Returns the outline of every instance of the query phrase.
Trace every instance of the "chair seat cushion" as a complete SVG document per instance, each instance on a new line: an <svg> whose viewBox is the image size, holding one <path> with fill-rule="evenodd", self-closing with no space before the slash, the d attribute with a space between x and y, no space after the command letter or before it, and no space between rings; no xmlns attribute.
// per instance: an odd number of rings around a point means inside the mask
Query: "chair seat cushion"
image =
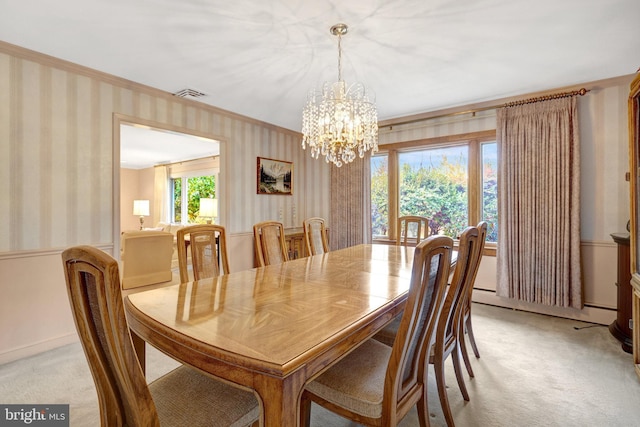
<svg viewBox="0 0 640 427"><path fill-rule="evenodd" d="M243 390L207 376L191 368L183 366L172 371L153 382L149 386L158 414L161 426L165 427L172 426L190 427L201 426L248 426L258 419L260 412L258 402L253 393Z"/></svg>
<svg viewBox="0 0 640 427"><path fill-rule="evenodd" d="M392 348L376 340L369 339L324 373L306 386L308 391L330 402L367 417L378 418L382 416L382 404L385 376L391 353Z"/></svg>

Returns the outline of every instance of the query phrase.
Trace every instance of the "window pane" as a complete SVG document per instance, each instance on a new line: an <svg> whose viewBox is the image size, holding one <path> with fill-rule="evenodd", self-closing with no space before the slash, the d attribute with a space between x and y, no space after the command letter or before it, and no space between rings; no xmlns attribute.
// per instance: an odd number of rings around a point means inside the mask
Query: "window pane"
<svg viewBox="0 0 640 427"><path fill-rule="evenodd" d="M373 238L388 237L388 155L371 156L371 197L372 219L372 232Z"/></svg>
<svg viewBox="0 0 640 427"><path fill-rule="evenodd" d="M455 238L468 224L468 146L455 146L454 147L438 148L399 153L400 187L400 216L409 215L426 216L429 220L430 233L447 235Z"/></svg>
<svg viewBox="0 0 640 427"><path fill-rule="evenodd" d="M482 143L482 163L483 167L482 174L482 186L483 190L482 195L482 220L487 221L488 225L487 236L486 241L493 242L497 242L498 234L497 197L497 173L498 169L497 152L497 143Z"/></svg>
<svg viewBox="0 0 640 427"><path fill-rule="evenodd" d="M171 222L176 223L181 223L181 208L182 186L182 182L180 178L175 179L171 179L171 191L172 199L171 210L172 208L171 217Z"/></svg>
<svg viewBox="0 0 640 427"><path fill-rule="evenodd" d="M215 198L215 180L214 176L201 176L197 177L192 177L187 179L187 200L188 206L187 210L188 216L188 223L205 223L207 219L199 217L200 203L200 198Z"/></svg>

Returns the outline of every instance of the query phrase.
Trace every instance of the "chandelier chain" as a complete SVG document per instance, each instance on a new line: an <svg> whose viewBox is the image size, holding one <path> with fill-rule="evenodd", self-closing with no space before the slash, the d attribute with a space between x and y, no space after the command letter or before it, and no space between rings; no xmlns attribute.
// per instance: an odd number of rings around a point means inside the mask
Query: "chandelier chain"
<svg viewBox="0 0 640 427"><path fill-rule="evenodd" d="M338 38L338 81L342 81L342 58L341 39L341 35L339 32L337 36Z"/></svg>

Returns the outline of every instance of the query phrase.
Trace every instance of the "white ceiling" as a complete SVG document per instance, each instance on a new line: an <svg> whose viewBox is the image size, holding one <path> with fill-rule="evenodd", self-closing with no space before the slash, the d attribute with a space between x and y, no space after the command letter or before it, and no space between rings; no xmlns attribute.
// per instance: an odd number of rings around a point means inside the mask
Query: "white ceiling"
<svg viewBox="0 0 640 427"><path fill-rule="evenodd" d="M219 141L178 133L144 127L123 124L120 129L121 151L120 155L122 168L133 169L141 169L160 164L165 164L187 160L219 155Z"/></svg>
<svg viewBox="0 0 640 427"><path fill-rule="evenodd" d="M380 120L557 88L634 73L640 65L640 0L393 0L179 0L0 0L0 40L35 50L173 93L188 87L206 94L199 101L297 131L301 129L301 113L308 90L337 79L337 39L329 33L329 27L341 21L349 25L349 32L343 39L343 78L348 84L359 80L376 93Z"/></svg>

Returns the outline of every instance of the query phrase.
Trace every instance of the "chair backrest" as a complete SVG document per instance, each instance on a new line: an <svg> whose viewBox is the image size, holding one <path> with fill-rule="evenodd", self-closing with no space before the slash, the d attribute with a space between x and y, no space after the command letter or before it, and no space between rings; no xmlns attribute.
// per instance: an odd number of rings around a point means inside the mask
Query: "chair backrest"
<svg viewBox="0 0 640 427"><path fill-rule="evenodd" d="M418 243L429 235L428 218L420 216L400 216L397 221L397 234L396 245L400 246L401 245L405 246L409 244L413 244L417 245ZM413 234L415 229L415 237Z"/></svg>
<svg viewBox="0 0 640 427"><path fill-rule="evenodd" d="M329 251L325 221L323 218L315 217L314 217L303 220L303 227L306 249L308 255L316 255L325 253Z"/></svg>
<svg viewBox="0 0 640 427"><path fill-rule="evenodd" d="M480 263L482 259L488 230L488 223L485 221L481 221L476 227L478 231L478 236L479 242L477 256L478 259L473 274L471 281L474 282L479 268Z"/></svg>
<svg viewBox="0 0 640 427"><path fill-rule="evenodd" d="M485 245L485 241L487 233L488 227L488 223L485 221L481 221L476 227L478 234L478 246L476 254L476 260L473 266L473 270L470 274L469 282L464 290L462 297L466 306L469 306L471 303L473 288L482 258Z"/></svg>
<svg viewBox="0 0 640 427"><path fill-rule="evenodd" d="M176 234L180 279L182 283L189 282L188 265L189 254L190 255L193 275L193 280L199 280L220 275L220 270L222 269L223 274L229 274L229 268L226 244L226 234L224 226L213 224L204 224L200 225L193 225L184 227L178 230Z"/></svg>
<svg viewBox="0 0 640 427"><path fill-rule="evenodd" d="M258 223L253 226L255 251L257 262L260 267L273 264L278 264L289 260L287 247L284 236L284 228L282 223L275 221L266 221Z"/></svg>
<svg viewBox="0 0 640 427"><path fill-rule="evenodd" d="M469 286L472 286L474 274L478 260L477 254L481 244L479 240L479 232L476 227L470 226L465 229L460 235L456 265L454 272L444 303L437 326L436 337L444 346L453 337L454 329L462 314L464 297L468 291Z"/></svg>
<svg viewBox="0 0 640 427"><path fill-rule="evenodd" d="M401 419L412 405L405 402L416 402L426 386L423 382L425 375L425 355L428 351L432 342L438 316L441 310L448 281L453 245L453 240L446 236L431 236L418 244L415 250L409 291L405 308L398 329L386 375L383 408L396 408L397 419Z"/></svg>
<svg viewBox="0 0 640 427"><path fill-rule="evenodd" d="M63 265L72 312L76 326L98 393L102 426L140 426L147 425L159 426L157 411L133 346L125 315L119 279L118 264L111 256L95 248L88 246L80 246L67 249L62 254Z"/></svg>

